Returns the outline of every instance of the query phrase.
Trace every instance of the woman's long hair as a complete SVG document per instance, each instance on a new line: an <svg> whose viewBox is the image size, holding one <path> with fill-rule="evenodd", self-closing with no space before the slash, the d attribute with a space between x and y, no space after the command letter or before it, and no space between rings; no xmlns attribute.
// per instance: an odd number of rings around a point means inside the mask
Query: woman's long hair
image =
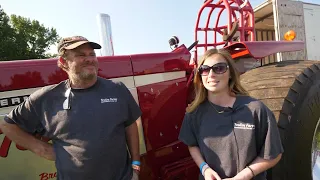
<svg viewBox="0 0 320 180"><path fill-rule="evenodd" d="M227 62L229 66L230 74L231 78L229 81L229 87L230 93L233 93L237 95L248 95L248 93L242 86L240 82L240 77L238 71L236 70L234 61L230 54L227 50L223 49L211 49L206 51L198 63L198 65L197 70L205 61L205 60L212 56L216 54L220 54L223 58L224 57ZM195 98L192 103L188 106L186 110L187 112L191 112L193 111L207 98L208 94L207 90L202 83L201 75L200 75L198 71L196 71L193 83L194 83L195 97Z"/></svg>

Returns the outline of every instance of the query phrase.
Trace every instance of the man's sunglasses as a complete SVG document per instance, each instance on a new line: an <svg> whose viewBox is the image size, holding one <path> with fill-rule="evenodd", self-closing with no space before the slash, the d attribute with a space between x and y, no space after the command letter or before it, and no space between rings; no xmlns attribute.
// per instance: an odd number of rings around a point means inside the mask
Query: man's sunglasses
<svg viewBox="0 0 320 180"><path fill-rule="evenodd" d="M199 74L203 76L205 76L209 75L211 68L212 70L215 74L222 74L226 72L227 71L229 67L227 63L218 63L212 66L205 65L201 65L198 69Z"/></svg>

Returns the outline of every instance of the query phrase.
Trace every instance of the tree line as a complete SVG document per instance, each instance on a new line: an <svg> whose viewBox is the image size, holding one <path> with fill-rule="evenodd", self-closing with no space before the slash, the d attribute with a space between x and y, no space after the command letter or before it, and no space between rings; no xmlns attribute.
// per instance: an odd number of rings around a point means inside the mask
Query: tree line
<svg viewBox="0 0 320 180"><path fill-rule="evenodd" d="M24 60L29 59L44 59L54 57L57 55L55 54L51 54L47 52L51 46L56 44L60 39L60 38L55 28L50 28L46 27L38 21L27 18L17 15L12 15L8 16L0 4L0 61Z"/></svg>

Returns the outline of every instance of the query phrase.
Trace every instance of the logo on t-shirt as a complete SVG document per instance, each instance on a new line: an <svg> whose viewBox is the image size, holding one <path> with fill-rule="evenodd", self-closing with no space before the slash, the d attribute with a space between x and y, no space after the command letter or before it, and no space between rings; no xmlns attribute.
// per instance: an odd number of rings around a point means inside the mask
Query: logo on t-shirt
<svg viewBox="0 0 320 180"><path fill-rule="evenodd" d="M251 130L255 129L255 125L254 124L244 123L234 123L234 128L239 129L247 129Z"/></svg>
<svg viewBox="0 0 320 180"><path fill-rule="evenodd" d="M117 102L117 98L104 98L106 99L101 99L101 103L106 103L113 102Z"/></svg>

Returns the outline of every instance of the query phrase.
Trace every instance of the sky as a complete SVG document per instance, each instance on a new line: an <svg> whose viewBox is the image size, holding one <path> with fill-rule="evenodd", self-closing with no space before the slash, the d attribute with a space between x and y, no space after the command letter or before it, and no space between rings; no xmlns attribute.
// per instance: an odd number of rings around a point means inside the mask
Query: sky
<svg viewBox="0 0 320 180"><path fill-rule="evenodd" d="M37 20L46 26L55 28L61 37L80 35L85 37L92 41L100 42L98 31L97 14L102 13L109 14L111 18L111 25L114 50L115 55L121 55L145 53L167 52L171 50L168 41L173 35L178 36L180 42L188 46L194 42L194 30L198 12L204 1L205 0L109 0L53 0L49 1L37 0L30 0L26 1L18 0L1 0L0 5L8 15L14 14ZM251 5L255 7L266 0L250 0ZM304 0L304 2L308 2L320 4L320 0ZM55 53L55 46L51 48L51 52ZM221 19L223 25L227 19Z"/></svg>

